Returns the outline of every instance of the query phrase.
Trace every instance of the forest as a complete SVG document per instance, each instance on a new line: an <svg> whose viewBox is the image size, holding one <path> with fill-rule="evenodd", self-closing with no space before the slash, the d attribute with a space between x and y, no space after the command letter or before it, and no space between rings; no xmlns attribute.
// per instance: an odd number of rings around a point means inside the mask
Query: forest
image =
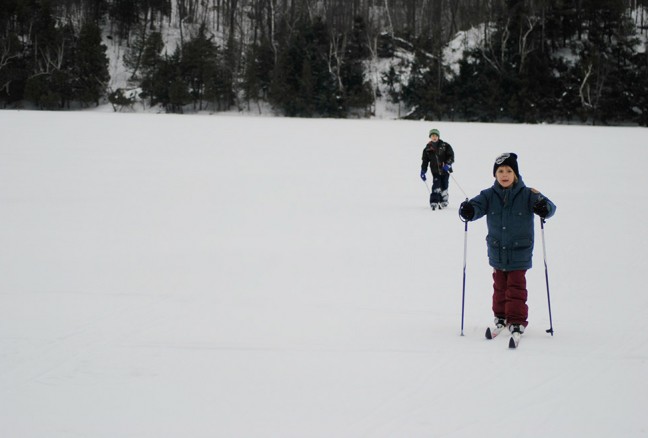
<svg viewBox="0 0 648 438"><path fill-rule="evenodd" d="M117 112L141 102L168 112L224 111L266 103L280 116L329 118L372 117L377 100L383 99L405 108L400 117L411 119L533 123L576 123L648 126L648 0L3 0L0 4L0 108L32 108L50 110L77 109L110 102ZM123 63L129 74L128 86L112 89L106 45L123 46ZM446 57L448 45L465 31L478 30L479 43L465 46L456 69ZM377 77L369 73L383 60L390 66Z"/></svg>

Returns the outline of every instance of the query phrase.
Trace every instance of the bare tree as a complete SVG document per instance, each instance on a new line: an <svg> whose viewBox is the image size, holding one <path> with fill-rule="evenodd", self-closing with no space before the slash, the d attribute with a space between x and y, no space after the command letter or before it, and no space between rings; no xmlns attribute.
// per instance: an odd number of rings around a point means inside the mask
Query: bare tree
<svg viewBox="0 0 648 438"><path fill-rule="evenodd" d="M13 37L7 28L4 36L0 40L0 72L9 65L12 59L19 58L20 56L18 49L13 47ZM5 88L8 93L9 91L9 86L12 81L8 77L4 83L0 84L0 90Z"/></svg>
<svg viewBox="0 0 648 438"><path fill-rule="evenodd" d="M522 73L524 69L526 60L528 55L533 52L534 49L532 41L529 40L529 37L534 30L538 22L538 18L532 15L525 17L525 21L527 28L520 33L518 43L518 49L520 58L519 73Z"/></svg>

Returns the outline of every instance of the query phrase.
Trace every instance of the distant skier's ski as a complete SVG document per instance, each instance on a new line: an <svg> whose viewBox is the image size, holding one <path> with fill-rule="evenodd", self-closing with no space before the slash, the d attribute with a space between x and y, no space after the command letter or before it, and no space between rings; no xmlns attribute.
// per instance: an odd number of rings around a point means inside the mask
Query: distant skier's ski
<svg viewBox="0 0 648 438"><path fill-rule="evenodd" d="M498 326L492 329L489 326L486 330L485 337L488 339L493 339L500 334L502 330L503 330L507 327L503 326Z"/></svg>
<svg viewBox="0 0 648 438"><path fill-rule="evenodd" d="M521 336L521 333L517 332L513 332L515 333L512 333L509 343L509 348L511 349L515 349L518 347Z"/></svg>

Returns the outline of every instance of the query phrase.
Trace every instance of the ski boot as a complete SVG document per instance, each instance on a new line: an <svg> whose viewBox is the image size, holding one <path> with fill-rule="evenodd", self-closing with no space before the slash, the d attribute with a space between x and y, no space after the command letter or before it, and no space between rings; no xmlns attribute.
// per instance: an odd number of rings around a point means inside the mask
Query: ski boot
<svg viewBox="0 0 648 438"><path fill-rule="evenodd" d="M492 339L496 337L507 325L505 318L501 317L495 317L494 321L495 325L496 326L492 329L489 327L487 328L485 336L488 339Z"/></svg>

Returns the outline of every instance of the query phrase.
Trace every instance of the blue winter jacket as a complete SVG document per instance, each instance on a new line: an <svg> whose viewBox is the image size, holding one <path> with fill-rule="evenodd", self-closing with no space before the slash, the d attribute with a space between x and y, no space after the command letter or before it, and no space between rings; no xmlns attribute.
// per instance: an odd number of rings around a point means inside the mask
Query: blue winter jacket
<svg viewBox="0 0 648 438"><path fill-rule="evenodd" d="M556 207L551 201L540 193L527 187L520 177L518 182L508 189L503 189L496 181L491 188L483 190L480 194L469 201L473 206L475 210L473 221L487 215L488 234L486 238L489 262L493 268L504 271L526 270L531 268L534 243L534 220L533 207L536 201L543 198L547 200L548 212L547 219L555 213Z"/></svg>

